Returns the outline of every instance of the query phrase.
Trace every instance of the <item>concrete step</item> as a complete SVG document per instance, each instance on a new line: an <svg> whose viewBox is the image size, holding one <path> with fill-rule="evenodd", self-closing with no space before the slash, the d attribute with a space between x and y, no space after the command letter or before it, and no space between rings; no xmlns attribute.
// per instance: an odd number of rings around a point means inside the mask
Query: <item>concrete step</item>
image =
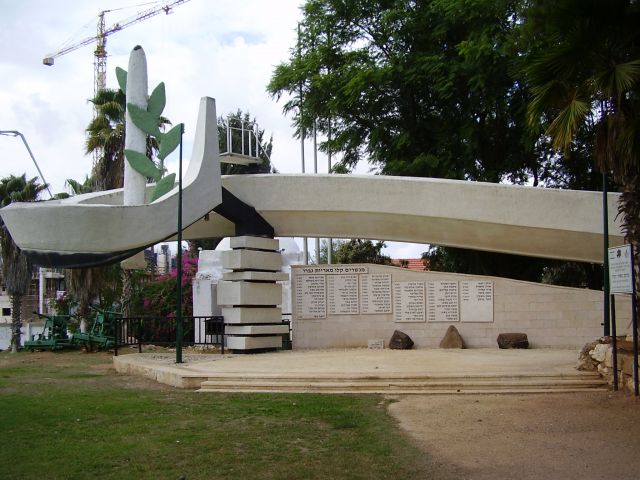
<svg viewBox="0 0 640 480"><path fill-rule="evenodd" d="M497 381L501 382L527 380L533 379L542 381L547 380L553 381L562 380L600 380L600 376L594 372L575 371L570 373L541 373L537 372L531 373L505 374L496 373L482 374L414 374L409 375L392 373L382 374L360 373L307 373L285 372L278 373L256 372L252 373L234 372L225 372L210 374L206 377L211 381L217 381L232 380L236 382L266 380L273 382L318 381L345 382L349 383L377 381L392 382L415 382L482 381Z"/></svg>
<svg viewBox="0 0 640 480"><path fill-rule="evenodd" d="M597 375L578 372L574 375L556 375L552 374L532 375L522 375L503 377L496 375L472 376L453 376L449 375L437 377L384 377L344 375L328 376L281 375L267 374L250 376L241 374L234 376L228 374L211 377L202 383L199 392L309 392L324 393L384 393L388 394L423 393L427 394L462 393L528 393L581 391L598 389L607 390L606 382Z"/></svg>

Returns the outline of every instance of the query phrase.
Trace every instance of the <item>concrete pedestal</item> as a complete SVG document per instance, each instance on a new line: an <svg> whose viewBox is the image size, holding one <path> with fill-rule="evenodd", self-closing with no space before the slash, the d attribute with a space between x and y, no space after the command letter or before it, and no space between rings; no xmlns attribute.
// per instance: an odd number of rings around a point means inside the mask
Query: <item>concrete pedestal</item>
<svg viewBox="0 0 640 480"><path fill-rule="evenodd" d="M282 264L279 249L279 242L274 239L258 237L243 236L231 238L230 245L233 250L222 252L222 263L224 268L232 270L223 274L223 280L218 283L217 294L217 304L222 308L227 338L227 348L236 351L246 351L267 350L281 348L283 335L288 333L288 327L282 324L282 315L280 306L282 299L282 286L275 282L287 280L288 276L279 271Z"/></svg>

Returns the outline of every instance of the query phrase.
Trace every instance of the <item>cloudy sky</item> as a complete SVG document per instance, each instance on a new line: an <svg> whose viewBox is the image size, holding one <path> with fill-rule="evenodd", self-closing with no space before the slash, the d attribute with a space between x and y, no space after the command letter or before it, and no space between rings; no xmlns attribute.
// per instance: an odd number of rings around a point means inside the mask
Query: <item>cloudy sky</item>
<svg viewBox="0 0 640 480"><path fill-rule="evenodd" d="M250 112L273 139L272 162L281 173L301 172L300 143L294 137L290 119L282 114L282 102L277 102L266 93L266 86L276 65L288 59L296 38L296 27L301 15L301 0L245 0L241 2L226 0L191 0L174 8L170 15L160 14L110 35L107 41L107 87L116 88L115 67L127 68L129 51L137 44L143 45L147 58L150 90L163 80L166 86L167 104L164 114L174 123L185 122L185 156L188 160L199 98L204 95L216 98L218 116L241 109ZM93 96L93 43L56 58L54 66L43 66L42 59L66 46L95 35L99 12L107 10L105 26L121 23L154 6L152 2L145 3L134 0L0 0L0 130L18 130L25 136L46 180L54 193L64 191L67 178L82 180L90 172L92 159L84 154L85 129L92 116L92 109L87 100ZM20 138L0 135L0 176L26 173L30 177L39 175ZM386 253L398 258L418 257L426 247L392 243ZM311 141L306 146L307 172L313 171ZM327 173L327 160L320 154L318 172ZM171 172L176 170L176 159L173 155L166 164ZM364 164L357 169L359 173L367 172L368 167Z"/></svg>

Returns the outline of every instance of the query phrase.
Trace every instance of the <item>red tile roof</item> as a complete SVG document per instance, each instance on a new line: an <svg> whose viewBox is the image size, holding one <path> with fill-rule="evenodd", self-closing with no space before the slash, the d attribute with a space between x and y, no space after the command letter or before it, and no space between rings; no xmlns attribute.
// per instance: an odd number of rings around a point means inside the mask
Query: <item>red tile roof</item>
<svg viewBox="0 0 640 480"><path fill-rule="evenodd" d="M399 267L406 268L410 270L419 270L421 271L428 270L428 267L425 266L424 261L420 258L414 258L412 259L392 259L392 264Z"/></svg>

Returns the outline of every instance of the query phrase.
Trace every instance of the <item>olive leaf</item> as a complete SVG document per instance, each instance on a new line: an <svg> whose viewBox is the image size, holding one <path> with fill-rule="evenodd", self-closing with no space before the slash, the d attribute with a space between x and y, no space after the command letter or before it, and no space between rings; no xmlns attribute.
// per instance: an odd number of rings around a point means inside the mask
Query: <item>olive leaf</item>
<svg viewBox="0 0 640 480"><path fill-rule="evenodd" d="M158 117L161 115L165 107L166 103L165 86L164 82L161 82L153 91L148 101L147 111L152 114Z"/></svg>
<svg viewBox="0 0 640 480"><path fill-rule="evenodd" d="M158 155L158 159L164 160L170 153L174 151L176 147L180 144L183 128L183 124L178 124L166 133L161 133L159 139L160 145L160 149Z"/></svg>
<svg viewBox="0 0 640 480"><path fill-rule="evenodd" d="M127 109L131 119L135 125L146 133L159 139L160 131L158 126L159 122L159 117L147 111L132 103L127 103Z"/></svg>
<svg viewBox="0 0 640 480"><path fill-rule="evenodd" d="M173 173L166 176L157 182L151 198L151 202L152 202L163 196L165 194L169 192L174 186L176 174Z"/></svg>
<svg viewBox="0 0 640 480"><path fill-rule="evenodd" d="M161 115L166 105L166 98L165 85L162 81L153 91L149 97L146 110L132 103L127 103L127 111L132 122L145 133L156 138L160 147L157 155L161 165L166 157L180 144L184 125L178 124L166 133L162 133L159 128ZM133 150L125 149L125 156L131 167L137 172L147 178L153 179L156 183L150 201L153 202L173 189L176 175L172 174L163 177L164 169L157 167L155 163L144 154ZM127 72L123 69L117 66L116 75L121 91L126 94Z"/></svg>
<svg viewBox="0 0 640 480"><path fill-rule="evenodd" d="M127 75L127 71L119 67L116 67L116 75L120 90L125 94L126 94Z"/></svg>
<svg viewBox="0 0 640 480"><path fill-rule="evenodd" d="M151 178L157 181L160 180L162 173L146 155L132 150L126 149L124 152L129 163L134 170L144 176L144 177Z"/></svg>

